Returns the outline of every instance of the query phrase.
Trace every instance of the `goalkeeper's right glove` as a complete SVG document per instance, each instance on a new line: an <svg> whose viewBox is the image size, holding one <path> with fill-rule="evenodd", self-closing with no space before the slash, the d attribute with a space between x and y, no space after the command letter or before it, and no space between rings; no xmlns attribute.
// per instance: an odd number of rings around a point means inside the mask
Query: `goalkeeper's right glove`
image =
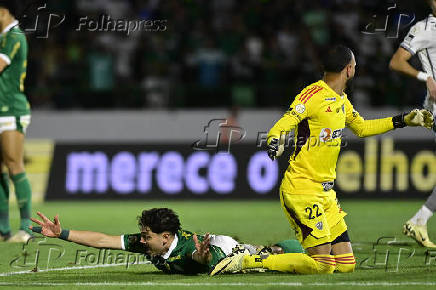
<svg viewBox="0 0 436 290"><path fill-rule="evenodd" d="M277 153L279 149L279 139L276 138L272 138L268 146L267 147L267 152L269 157L273 162L277 156Z"/></svg>

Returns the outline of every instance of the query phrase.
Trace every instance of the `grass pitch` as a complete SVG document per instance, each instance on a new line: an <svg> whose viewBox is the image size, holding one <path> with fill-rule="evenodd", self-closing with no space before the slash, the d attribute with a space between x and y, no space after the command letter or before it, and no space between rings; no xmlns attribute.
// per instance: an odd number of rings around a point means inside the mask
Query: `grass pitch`
<svg viewBox="0 0 436 290"><path fill-rule="evenodd" d="M107 288L112 289L143 289L144 287L156 289L280 289L288 288L309 289L389 288L398 289L425 289L436 287L436 250L428 251L401 234L402 225L422 205L423 201L359 200L342 200L341 204L344 210L350 214L346 218L357 261L357 270L352 274L310 275L305 276L273 273L240 274L211 277L205 275L189 276L164 274L156 270L152 265L135 262L136 257L128 257L126 253L113 251L102 253L98 250L81 246L55 239L37 239L28 245L0 243L0 285L6 288L69 289ZM179 214L184 229L201 233L207 232L230 235L244 242L260 244L269 244L294 236L277 201L242 201L222 202L218 201L200 202L191 201L177 202L147 202L143 201L127 202L51 202L34 206L34 211L39 210L51 217L58 213L63 227L68 229L99 231L114 235L137 232L136 219L142 209L156 207L171 207ZM431 239L436 241L436 219L431 219L428 227ZM13 227L17 227L19 222L18 211L12 206L11 218ZM108 259L110 253L114 259Z"/></svg>

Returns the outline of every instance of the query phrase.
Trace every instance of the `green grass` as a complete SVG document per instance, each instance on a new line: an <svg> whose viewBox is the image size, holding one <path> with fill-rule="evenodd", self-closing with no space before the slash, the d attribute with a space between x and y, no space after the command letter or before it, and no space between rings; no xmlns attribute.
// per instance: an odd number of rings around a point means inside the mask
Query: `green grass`
<svg viewBox="0 0 436 290"><path fill-rule="evenodd" d="M21 288L25 287L43 289L49 288L68 289L103 288L118 289L133 288L174 289L178 288L213 289L235 288L242 289L280 289L287 288L328 289L369 288L374 289L391 287L395 289L422 289L436 286L436 249L429 266L425 264L426 250L418 246L411 240L401 234L402 224L422 205L422 201L362 200L342 200L341 205L349 215L346 219L358 262L356 272L349 274L319 275L309 275L305 276L274 273L243 274L212 277L205 275L192 276L166 275L159 272L150 265L121 266L72 270L30 272L34 267L31 262L24 266L23 246L18 244L0 243L0 286ZM57 202L35 205L34 210L40 210L51 218L58 212L63 227L71 229L100 231L110 234L137 233L136 217L142 209L154 207L170 207L179 213L184 229L201 233L208 232L231 235L242 241L259 244L266 244L294 237L283 214L278 201L190 202L147 202L143 201L126 202ZM58 252L53 251L48 268L75 267L77 249L98 255L98 250L81 246L55 239L45 241L65 250L64 255L57 259ZM39 270L47 268L47 245L33 243L26 248L29 254L27 261L34 259L36 250L40 250ZM396 244L386 245L388 238L382 240L384 245L372 246L381 237L396 237ZM430 220L429 227L431 240L436 240L435 220ZM13 208L11 215L12 223L15 228L19 224L18 211ZM383 264L386 251L390 252L387 269ZM8 272L25 271L25 274L5 276ZM398 251L402 253L398 264ZM376 253L378 265L374 265ZM9 264L16 258L16 263ZM426 281L431 285L423 285Z"/></svg>

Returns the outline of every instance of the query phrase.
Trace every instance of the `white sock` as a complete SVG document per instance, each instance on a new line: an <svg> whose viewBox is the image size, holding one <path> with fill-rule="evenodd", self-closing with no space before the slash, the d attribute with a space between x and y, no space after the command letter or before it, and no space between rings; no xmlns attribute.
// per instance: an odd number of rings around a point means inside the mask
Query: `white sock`
<svg viewBox="0 0 436 290"><path fill-rule="evenodd" d="M420 210L414 215L416 216L412 217L410 221L415 224L421 226L426 225L428 220L433 214L433 212L424 205L420 208Z"/></svg>

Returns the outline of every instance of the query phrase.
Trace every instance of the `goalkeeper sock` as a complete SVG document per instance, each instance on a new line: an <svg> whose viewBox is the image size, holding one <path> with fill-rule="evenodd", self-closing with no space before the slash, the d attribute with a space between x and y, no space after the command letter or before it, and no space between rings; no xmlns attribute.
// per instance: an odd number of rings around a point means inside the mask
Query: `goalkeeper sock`
<svg viewBox="0 0 436 290"><path fill-rule="evenodd" d="M258 255L244 256L242 269L262 268L270 270L289 273L306 274L329 273L333 273L336 265L334 257L331 255L315 255L311 256L301 253L286 253L288 254L269 255L268 257L264 258Z"/></svg>
<svg viewBox="0 0 436 290"><path fill-rule="evenodd" d="M0 175L0 233L5 236L9 234L11 230L10 228L9 219L9 192L8 175L4 173Z"/></svg>
<svg viewBox="0 0 436 290"><path fill-rule="evenodd" d="M16 196L20 211L20 230L23 230L31 234L29 227L31 223L30 221L31 213L31 189L29 181L24 172L15 175L11 177L15 187Z"/></svg>
<svg viewBox="0 0 436 290"><path fill-rule="evenodd" d="M349 253L345 254L337 255L334 256L336 263L336 267L335 271L338 272L344 273L353 272L355 268L356 262L353 253Z"/></svg>

